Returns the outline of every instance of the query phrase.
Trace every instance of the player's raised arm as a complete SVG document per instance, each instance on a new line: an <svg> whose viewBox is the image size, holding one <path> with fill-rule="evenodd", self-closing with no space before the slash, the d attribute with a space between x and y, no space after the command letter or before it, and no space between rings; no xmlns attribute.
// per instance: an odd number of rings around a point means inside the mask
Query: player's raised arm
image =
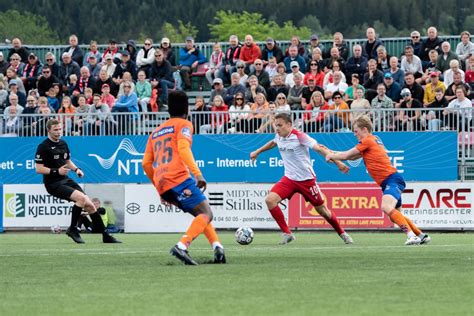
<svg viewBox="0 0 474 316"><path fill-rule="evenodd" d="M250 153L250 158L253 160L255 160L260 153L261 155L261 153L269 150L277 146L275 142L272 140L271 140L261 147L254 151Z"/></svg>
<svg viewBox="0 0 474 316"><path fill-rule="evenodd" d="M312 149L320 154L324 157L326 157L326 161L335 163L339 170L343 173L348 173L350 168L342 162L339 160L329 159L328 161L327 156L328 155L334 152L332 151L325 146L321 144L314 144L312 148Z"/></svg>

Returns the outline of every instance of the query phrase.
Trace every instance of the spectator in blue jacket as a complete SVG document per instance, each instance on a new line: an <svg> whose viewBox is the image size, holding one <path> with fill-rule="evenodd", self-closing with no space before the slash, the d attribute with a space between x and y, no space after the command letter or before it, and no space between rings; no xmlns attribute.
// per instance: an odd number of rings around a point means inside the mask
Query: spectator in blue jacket
<svg viewBox="0 0 474 316"><path fill-rule="evenodd" d="M295 45L293 45L289 47L288 52L289 56L284 59L284 63L286 68L286 73L290 73L292 72L290 64L294 61L298 62L299 66L299 70L303 73L305 73L306 69L306 63L304 57L298 54L298 47Z"/></svg>
<svg viewBox="0 0 474 316"><path fill-rule="evenodd" d="M130 112L137 113L138 111L138 99L137 94L133 91L131 90L132 86L129 82L125 82L123 86L124 88L124 94L119 97L112 109L112 112Z"/></svg>
<svg viewBox="0 0 474 316"><path fill-rule="evenodd" d="M194 39L190 36L186 38L185 47L181 48L179 52L179 65L180 73L185 84L185 90L191 90L191 84L190 75L193 71L197 69L198 65L206 62L207 60L206 58L198 48L194 46Z"/></svg>
<svg viewBox="0 0 474 316"><path fill-rule="evenodd" d="M398 104L400 101L401 97L400 95L402 88L394 79L391 73L389 72L388 72L384 74L384 82L383 82L386 88L386 94L394 103Z"/></svg>

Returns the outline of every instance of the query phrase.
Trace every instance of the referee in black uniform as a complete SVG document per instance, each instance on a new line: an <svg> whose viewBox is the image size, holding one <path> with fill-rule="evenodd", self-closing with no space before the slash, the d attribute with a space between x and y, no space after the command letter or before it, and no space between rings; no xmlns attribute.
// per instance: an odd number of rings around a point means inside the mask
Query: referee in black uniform
<svg viewBox="0 0 474 316"><path fill-rule="evenodd" d="M81 237L77 228L77 223L83 209L88 212L92 220L93 224L102 234L104 243L121 243L107 232L100 215L97 211L93 203L77 183L67 176L69 171L73 171L80 177L84 176L83 171L74 164L70 158L70 151L66 142L61 140L62 132L62 125L57 119L50 119L46 125L48 134L48 138L41 143L37 148L35 160L36 164L36 172L43 175L43 182L48 193L55 197L65 200L71 201L75 203L72 210L71 224L66 233L70 237L77 243L85 243Z"/></svg>

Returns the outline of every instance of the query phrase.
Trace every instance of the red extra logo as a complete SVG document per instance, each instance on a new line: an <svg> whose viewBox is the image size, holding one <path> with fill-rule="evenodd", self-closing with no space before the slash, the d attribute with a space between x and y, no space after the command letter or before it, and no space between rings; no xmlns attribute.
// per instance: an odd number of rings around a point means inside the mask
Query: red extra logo
<svg viewBox="0 0 474 316"><path fill-rule="evenodd" d="M339 184L319 184L322 193L326 204L329 209L336 214L341 225L346 228L382 228L393 227L393 225L386 215L381 211L381 204L382 192L379 186L373 184L359 183L361 184L349 183ZM300 228L331 228L324 218L319 215L314 206L304 200L300 194L295 194L291 199L289 205L289 223L291 227Z"/></svg>

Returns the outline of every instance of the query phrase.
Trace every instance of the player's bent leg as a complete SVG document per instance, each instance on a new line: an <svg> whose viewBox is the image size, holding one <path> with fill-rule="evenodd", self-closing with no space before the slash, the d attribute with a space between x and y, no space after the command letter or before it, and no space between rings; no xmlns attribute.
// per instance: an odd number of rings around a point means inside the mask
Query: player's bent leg
<svg viewBox="0 0 474 316"><path fill-rule="evenodd" d="M413 232L411 228L408 224L404 216L396 208L398 201L395 197L389 194L384 194L382 198L382 211L387 214L392 222L398 225L401 230L407 235L407 240L404 245L418 245L421 243L421 239Z"/></svg>
<svg viewBox="0 0 474 316"><path fill-rule="evenodd" d="M81 215L82 210L84 205L84 201L81 197L81 193L83 196L83 193L77 190L74 190L69 198L71 200L75 202L72 208L71 215L71 223L66 232L66 235L72 239L76 243L80 244L84 244L85 242L80 235L77 227L77 223Z"/></svg>
<svg viewBox="0 0 474 316"><path fill-rule="evenodd" d="M336 231L345 244L353 244L353 240L350 235L346 232L345 231L340 224L334 212L332 212L328 209L326 204L323 204L315 207L316 210Z"/></svg>
<svg viewBox="0 0 474 316"><path fill-rule="evenodd" d="M283 233L282 238L280 244L287 244L290 242L295 240L295 238L288 226L285 219L284 215L279 206L279 204L282 200L282 197L278 193L274 192L270 192L265 199L266 204L270 213L277 223Z"/></svg>

